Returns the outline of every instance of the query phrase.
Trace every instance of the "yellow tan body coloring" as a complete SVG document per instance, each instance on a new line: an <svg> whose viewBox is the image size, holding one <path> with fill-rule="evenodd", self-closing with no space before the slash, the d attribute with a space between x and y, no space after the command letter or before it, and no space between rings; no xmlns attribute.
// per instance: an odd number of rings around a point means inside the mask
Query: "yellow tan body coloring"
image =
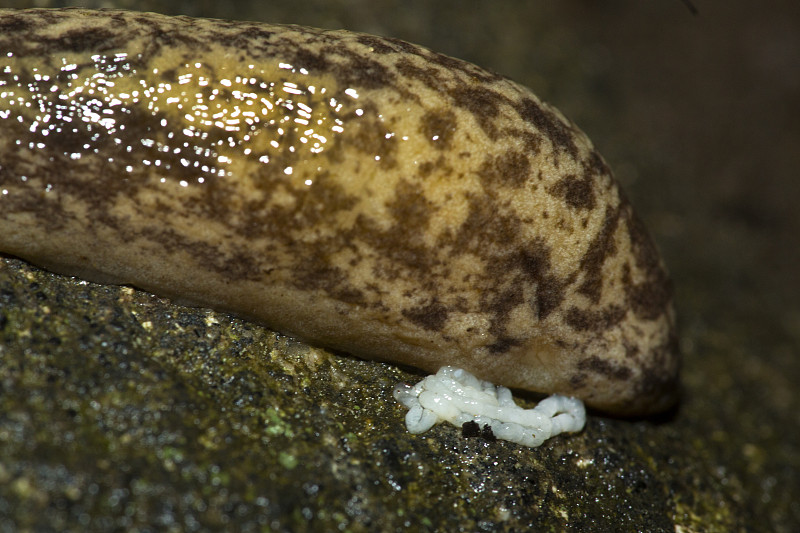
<svg viewBox="0 0 800 533"><path fill-rule="evenodd" d="M534 391L578 396L588 405L618 414L643 414L663 409L674 403L678 363L668 277L653 244L589 140L562 115L513 82L475 66L402 41L346 32L113 11L55 10L1 11L0 16L0 249L56 271L103 282L125 283L186 302L227 310L314 343L368 358L407 364L430 371L452 364L498 384Z"/></svg>

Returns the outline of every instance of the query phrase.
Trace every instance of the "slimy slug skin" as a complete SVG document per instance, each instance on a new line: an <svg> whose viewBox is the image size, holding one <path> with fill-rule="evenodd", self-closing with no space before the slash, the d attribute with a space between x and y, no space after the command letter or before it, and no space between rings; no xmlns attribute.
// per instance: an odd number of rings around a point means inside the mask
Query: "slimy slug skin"
<svg viewBox="0 0 800 533"><path fill-rule="evenodd" d="M510 387L580 397L591 407L621 415L643 415L666 409L675 402L679 364L669 280L656 249L598 153L579 129L525 88L481 68L396 39L302 27L170 17L144 12L69 10L0 11L0 250L57 272L106 283L128 284L184 302L229 311L318 345L368 358L409 365L433 372L445 364L461 367L483 379Z"/></svg>

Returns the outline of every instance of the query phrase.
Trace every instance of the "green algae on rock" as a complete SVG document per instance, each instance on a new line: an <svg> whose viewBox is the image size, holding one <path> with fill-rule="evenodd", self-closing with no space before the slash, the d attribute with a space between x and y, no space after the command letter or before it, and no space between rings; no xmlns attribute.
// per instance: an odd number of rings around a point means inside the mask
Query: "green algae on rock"
<svg viewBox="0 0 800 533"><path fill-rule="evenodd" d="M130 284L185 302L231 311L317 344L368 358L402 363L433 371L448 363L505 386L580 397L590 406L625 415L656 412L675 402L678 360L668 276L651 240L588 139L576 127L526 89L498 75L402 41L340 31L123 12L68 9L0 12L0 249L54 270L98 281Z"/></svg>

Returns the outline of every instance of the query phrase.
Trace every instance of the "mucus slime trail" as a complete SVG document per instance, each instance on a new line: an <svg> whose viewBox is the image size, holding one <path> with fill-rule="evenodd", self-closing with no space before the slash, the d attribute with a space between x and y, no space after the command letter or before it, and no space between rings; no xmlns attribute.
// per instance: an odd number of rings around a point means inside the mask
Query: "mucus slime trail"
<svg viewBox="0 0 800 533"><path fill-rule="evenodd" d="M590 406L621 414L643 414L665 409L675 401L678 363L669 281L654 245L589 140L570 122L523 87L473 65L402 41L341 31L163 16L141 12L69 10L0 11L0 250L56 271L103 282L125 283L186 302L230 311L317 344L368 358L402 363L433 371L446 364L462 367L482 379L511 387L579 397Z"/></svg>

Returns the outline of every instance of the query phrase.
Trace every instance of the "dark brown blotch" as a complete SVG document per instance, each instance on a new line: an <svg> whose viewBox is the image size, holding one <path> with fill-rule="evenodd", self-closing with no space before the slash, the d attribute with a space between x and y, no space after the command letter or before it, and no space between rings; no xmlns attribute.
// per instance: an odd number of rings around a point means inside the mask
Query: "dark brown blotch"
<svg viewBox="0 0 800 533"><path fill-rule="evenodd" d="M636 315L647 320L654 320L666 312L672 299L672 286L671 281L661 263L656 247L640 219L628 208L625 212L625 220L633 252L637 267L644 273L644 281L635 285L631 280L629 269L625 273L626 291L629 304Z"/></svg>
<svg viewBox="0 0 800 533"><path fill-rule="evenodd" d="M67 52L102 52L120 47L120 34L104 28L89 28L87 29L77 29L68 31L56 37L48 39L42 39L47 49L48 53Z"/></svg>
<svg viewBox="0 0 800 533"><path fill-rule="evenodd" d="M569 175L562 178L547 189L548 193L556 197L563 199L568 206L575 209L584 209L589 210L594 209L596 203L594 190L592 182L587 179L581 179L574 175Z"/></svg>
<svg viewBox="0 0 800 533"><path fill-rule="evenodd" d="M617 228L620 217L619 209L609 209L606 212L602 228L589 245L586 252L582 258L579 267L584 274L584 279L577 291L586 296L594 303L598 303L601 297L603 285L602 266L606 259L612 256L618 251L614 239L614 234Z"/></svg>
<svg viewBox="0 0 800 533"><path fill-rule="evenodd" d="M505 336L504 336L499 338L493 343L487 346L489 353L494 354L502 354L508 352L512 348L521 344L521 341Z"/></svg>
<svg viewBox="0 0 800 533"><path fill-rule="evenodd" d="M498 247L508 247L518 240L522 221L507 210L503 210L492 198L491 194L469 196L469 213L452 240L443 239L439 246L452 245L453 249L467 251L490 260L496 260L495 254L499 254Z"/></svg>
<svg viewBox="0 0 800 533"><path fill-rule="evenodd" d="M609 329L620 323L625 316L626 310L623 306L617 305L612 305L598 311L593 311L584 309L580 309L574 306L567 311L565 318L566 323L576 331L588 331L601 332Z"/></svg>
<svg viewBox="0 0 800 533"><path fill-rule="evenodd" d="M370 48L372 52L383 55L396 52L395 46L393 46L384 39L374 36L362 34L357 36L356 41L361 44Z"/></svg>
<svg viewBox="0 0 800 533"><path fill-rule="evenodd" d="M634 284L631 280L630 271L627 267L622 278L626 286L626 297L629 306L638 317L647 320L656 320L667 310L672 299L672 282L663 270L658 271L655 275L647 277L643 283Z"/></svg>
<svg viewBox="0 0 800 533"><path fill-rule="evenodd" d="M406 180L401 180L396 187L394 198L387 205L388 209L392 216L398 224L413 228L415 232L421 233L426 230L430 218L431 210L431 202L427 200L421 190Z"/></svg>
<svg viewBox="0 0 800 533"><path fill-rule="evenodd" d="M550 261L551 251L549 247L538 239L530 244L516 256L515 261L529 283L536 284L537 314L540 321L545 319L564 301L564 289L566 282L560 279L553 274Z"/></svg>
<svg viewBox="0 0 800 533"><path fill-rule="evenodd" d="M457 124L456 116L451 110L443 109L428 111L422 121L419 131L428 141L434 148L441 150L449 149L452 141L453 135L456 130Z"/></svg>
<svg viewBox="0 0 800 533"><path fill-rule="evenodd" d="M375 278L392 280L403 277L412 277L417 284L426 279L430 279L430 273L441 265L436 255L423 243L420 237L422 230L412 226L407 222L397 222L385 230L380 229L379 225L372 219L364 215L358 215L352 229L339 237L343 243L363 243L378 255L374 271Z"/></svg>
<svg viewBox="0 0 800 533"><path fill-rule="evenodd" d="M331 298L353 305L366 305L364 292L349 284L349 276L340 268L331 264L328 252L337 251L337 242L327 244L318 241L315 247L307 247L302 254L305 260L295 263L293 285L298 289L306 291L313 290L321 291Z"/></svg>
<svg viewBox="0 0 800 533"><path fill-rule="evenodd" d="M579 373L575 373L570 376L569 383L573 390L576 390L584 387L586 380L587 376L585 372L581 372Z"/></svg>
<svg viewBox="0 0 800 533"><path fill-rule="evenodd" d="M333 67L332 63L322 54L315 53L307 48L302 47L290 46L287 43L286 47L289 53L292 54L291 64L296 68L304 68L313 75L317 75L329 72Z"/></svg>
<svg viewBox="0 0 800 533"><path fill-rule="evenodd" d="M496 339L494 343L488 346L490 353L503 353L520 344L519 340L508 335L507 326L511 311L519 305L533 305L539 320L545 320L564 300L564 282L558 279L552 274L550 262L550 250L543 242L534 241L523 250L507 258L504 262L490 261L488 268L494 268L494 265L502 265L498 270L505 273L503 278L510 280L504 288L488 292L482 298L481 309L489 315L491 320L489 331ZM526 304L524 300L525 287L535 287L535 301ZM492 276L491 271L486 274Z"/></svg>
<svg viewBox="0 0 800 533"><path fill-rule="evenodd" d="M490 139L496 140L499 134L498 129L494 122L500 111L501 104L506 103L508 99L496 91L482 85L460 85L448 91L455 105L467 111L473 115L479 126Z"/></svg>
<svg viewBox="0 0 800 533"><path fill-rule="evenodd" d="M555 149L566 151L572 158L577 158L578 151L574 139L574 135L569 126L560 119L551 111L547 109L542 105L529 98L526 98L516 105L516 109L520 117L525 121L532 124L548 138Z"/></svg>
<svg viewBox="0 0 800 533"><path fill-rule="evenodd" d="M371 158L378 157L378 164L384 169L389 169L396 165L395 155L398 141L379 117L380 114L372 102L362 106L363 115L359 116L354 112L344 115L342 119L349 122L354 126L348 129L347 138L338 141L342 151L355 149L367 155Z"/></svg>
<svg viewBox="0 0 800 533"><path fill-rule="evenodd" d="M528 157L519 152L510 150L496 156L492 155L488 155L485 159L479 171L480 177L485 187L489 188L495 186L498 182L508 186L518 188L524 185L529 179L531 166Z"/></svg>
<svg viewBox="0 0 800 533"><path fill-rule="evenodd" d="M631 378L632 372L630 368L625 366L619 365L611 361L603 359L597 356L592 356L579 362L577 366L579 371L599 374L613 380L623 381Z"/></svg>
<svg viewBox="0 0 800 533"><path fill-rule="evenodd" d="M480 304L480 311L490 316L491 321L490 330L498 341L489 349L494 352L507 350L518 342L506 336L506 326L510 311L514 306L522 304L526 286L535 290L535 301L530 303L540 320L546 319L564 300L564 288L572 279L561 280L553 273L551 265L551 249L541 240L520 242L521 219L511 215L488 195L470 198L470 213L455 235L441 241L439 245L475 254L482 258L486 269L481 279L488 280L486 290ZM502 286L498 280L497 272L503 272Z"/></svg>
<svg viewBox="0 0 800 533"><path fill-rule="evenodd" d="M29 16L25 17L14 15L5 15L0 21L0 36L5 35L10 35L30 30L34 26Z"/></svg>
<svg viewBox="0 0 800 533"><path fill-rule="evenodd" d="M442 89L443 85L441 78L441 70L432 66L420 67L410 59L406 57L402 57L395 62L395 67L400 74L405 77L410 79L414 79L419 81L428 87L437 91Z"/></svg>
<svg viewBox="0 0 800 533"><path fill-rule="evenodd" d="M148 37L150 43L166 47L174 48L178 46L184 46L192 49L192 52L198 54L210 48L208 40L207 42L190 33L170 30L166 30L154 24L153 32ZM154 50L151 50L154 56Z"/></svg>
<svg viewBox="0 0 800 533"><path fill-rule="evenodd" d="M587 159L583 161L583 165L586 178L604 175L610 175L612 172L601 156L596 150L592 150Z"/></svg>
<svg viewBox="0 0 800 533"><path fill-rule="evenodd" d="M439 53L428 50L423 50L425 59L432 63L444 68L448 73L460 73L464 78L476 83L489 83L495 81L505 79L502 75L483 69L471 63Z"/></svg>
<svg viewBox="0 0 800 533"><path fill-rule="evenodd" d="M449 312L448 308L443 304L434 298L431 302L421 306L405 309L401 312L405 317L413 323L422 328L429 331L441 331L443 328L448 318Z"/></svg>
<svg viewBox="0 0 800 533"><path fill-rule="evenodd" d="M411 54L421 56L425 50L421 47L412 43L405 41L392 37L381 37L380 39L393 46L397 49L398 52L403 52L407 54Z"/></svg>
<svg viewBox="0 0 800 533"><path fill-rule="evenodd" d="M542 135L536 133L530 129L514 128L508 128L504 131L504 135L521 140L523 144L525 153L531 156L538 154L541 150L541 144L543 139Z"/></svg>
<svg viewBox="0 0 800 533"><path fill-rule="evenodd" d="M331 177L329 172L325 171L314 177L314 182L311 186L291 189L295 196L295 202L289 207L274 207L262 217L258 215L258 210L255 205L243 214L243 218L254 233L268 231L271 238L285 240L288 246L297 246L294 232L321 225L332 219L341 211L350 211L359 201L354 195L347 193L343 186ZM271 180L273 190L277 184L282 182L285 176L275 176ZM253 199L254 204L263 203L264 199ZM243 233L244 237L251 237L251 233Z"/></svg>
<svg viewBox="0 0 800 533"><path fill-rule="evenodd" d="M420 164L418 168L418 175L423 178L427 178L433 171L437 165L435 162L427 161Z"/></svg>
<svg viewBox="0 0 800 533"><path fill-rule="evenodd" d="M144 238L154 243L159 243L164 250L169 250L175 254L182 250L193 259L198 269L214 271L223 277L232 281L239 281L243 280L262 281L263 272L261 268L263 257L256 259L250 249L245 250L235 249L225 254L221 253L220 248L206 242L187 239L185 235L180 234L172 228L147 225L131 229L123 224L116 224L112 227L117 230L120 236L121 242Z"/></svg>
<svg viewBox="0 0 800 533"><path fill-rule="evenodd" d="M673 406L678 400L680 395L679 372L679 354L678 337L673 329L665 342L651 349L647 354L649 363L644 365L641 369L641 375L634 385L635 394L637 398L647 398L657 403L656 408L662 410Z"/></svg>
<svg viewBox="0 0 800 533"><path fill-rule="evenodd" d="M266 43L270 42L274 35L274 32L254 26L241 24L235 33L221 32L215 37L218 42L235 50L246 50L257 55L255 52L259 52L262 54L267 50Z"/></svg>
<svg viewBox="0 0 800 533"><path fill-rule="evenodd" d="M628 208L625 213L625 217L626 225L631 243L634 256L638 267L647 272L649 276L657 276L662 269L660 258L654 243L640 218L633 213L632 209Z"/></svg>
<svg viewBox="0 0 800 533"><path fill-rule="evenodd" d="M336 65L332 72L335 76L342 90L353 87L368 89L378 89L396 86L396 74L388 69L384 64L352 49L345 43L340 44L332 44L323 48L322 56L338 56L345 60Z"/></svg>
<svg viewBox="0 0 800 533"><path fill-rule="evenodd" d="M517 306L523 303L522 293L517 284L513 284L510 288L496 293L492 292L484 296L485 300L483 305L490 313L492 317L489 331L497 340L495 348L502 345L510 348L509 340L506 336L505 332L510 312Z"/></svg>

